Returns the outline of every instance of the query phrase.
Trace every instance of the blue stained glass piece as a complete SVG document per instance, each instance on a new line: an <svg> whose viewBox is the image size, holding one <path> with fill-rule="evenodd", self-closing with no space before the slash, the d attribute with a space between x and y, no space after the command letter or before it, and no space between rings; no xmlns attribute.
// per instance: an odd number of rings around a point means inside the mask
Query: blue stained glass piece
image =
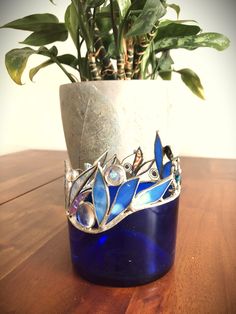
<svg viewBox="0 0 236 314"><path fill-rule="evenodd" d="M115 218L118 215L127 208L130 204L136 191L139 182L139 178L135 178L126 182L121 185L117 193L116 198L112 206L110 214L108 220L108 222Z"/></svg>
<svg viewBox="0 0 236 314"><path fill-rule="evenodd" d="M158 171L160 175L162 174L163 162L163 149L161 141L159 136L157 132L156 136L154 150L156 164Z"/></svg>
<svg viewBox="0 0 236 314"><path fill-rule="evenodd" d="M138 195L135 201L135 206L139 207L142 206L150 204L154 202L157 202L163 195L167 189L171 181L172 180L169 180L163 183L158 183L153 186L146 191L143 192Z"/></svg>
<svg viewBox="0 0 236 314"><path fill-rule="evenodd" d="M180 175L176 175L175 178L176 182L179 183L181 182L181 176Z"/></svg>
<svg viewBox="0 0 236 314"><path fill-rule="evenodd" d="M163 168L162 174L162 178L165 178L171 175L172 162L170 161L166 163Z"/></svg>
<svg viewBox="0 0 236 314"><path fill-rule="evenodd" d="M107 189L105 182L101 173L100 169L98 169L95 179L93 190L93 201L97 218L99 223L102 221L109 207L109 201Z"/></svg>
<svg viewBox="0 0 236 314"><path fill-rule="evenodd" d="M146 189L150 187L156 183L150 182L146 181L148 182L140 182L137 189L136 193L142 192L141 191Z"/></svg>
<svg viewBox="0 0 236 314"><path fill-rule="evenodd" d="M110 204L112 204L115 199L115 197L120 186L109 186L109 192L110 200Z"/></svg>

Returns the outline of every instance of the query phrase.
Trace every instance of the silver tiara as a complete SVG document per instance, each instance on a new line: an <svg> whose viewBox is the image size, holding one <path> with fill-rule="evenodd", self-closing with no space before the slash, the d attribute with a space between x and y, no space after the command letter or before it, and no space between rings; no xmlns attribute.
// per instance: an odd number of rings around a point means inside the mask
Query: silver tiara
<svg viewBox="0 0 236 314"><path fill-rule="evenodd" d="M146 161L143 160L143 153L140 147L121 161L115 155L108 159L108 151L103 154L92 164L86 163L83 170L71 168L68 161L65 161L65 201L66 213L71 223L79 230L89 233L101 233L113 227L128 216L138 211L148 208L160 206L173 200L179 196L181 188L181 172L179 158L173 156L170 146L163 147L158 132L154 144L154 159Z"/></svg>

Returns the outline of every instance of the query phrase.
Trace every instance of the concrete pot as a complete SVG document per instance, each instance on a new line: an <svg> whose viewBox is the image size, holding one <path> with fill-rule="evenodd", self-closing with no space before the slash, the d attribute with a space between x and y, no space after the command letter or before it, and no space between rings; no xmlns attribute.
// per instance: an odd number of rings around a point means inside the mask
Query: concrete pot
<svg viewBox="0 0 236 314"><path fill-rule="evenodd" d="M131 81L95 81L67 84L60 87L61 112L65 136L69 157L73 168L83 168L85 162L93 163L103 152L109 149L109 155L111 156L116 153L120 159L130 154L141 145L144 155L146 161L149 157L153 159L153 140L157 130L162 131L162 138L166 128L167 111L165 89L161 88L160 81L149 81L133 80Z"/></svg>

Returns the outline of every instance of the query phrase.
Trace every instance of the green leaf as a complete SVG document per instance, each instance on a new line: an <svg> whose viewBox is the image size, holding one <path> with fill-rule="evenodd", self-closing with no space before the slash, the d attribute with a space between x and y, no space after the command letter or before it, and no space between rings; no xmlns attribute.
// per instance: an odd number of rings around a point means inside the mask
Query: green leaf
<svg viewBox="0 0 236 314"><path fill-rule="evenodd" d="M76 57L70 54L63 54L65 55L58 56L57 59L60 63L67 65L75 69L77 69L78 61Z"/></svg>
<svg viewBox="0 0 236 314"><path fill-rule="evenodd" d="M5 64L8 72L13 81L19 85L22 85L21 78L23 72L26 66L29 57L33 54L37 53L38 52L28 47L24 48L18 49L14 49L8 52L5 57Z"/></svg>
<svg viewBox="0 0 236 314"><path fill-rule="evenodd" d="M112 28L112 23L110 13L110 4L109 6L103 7L96 13L96 23L101 33L103 33L109 35L108 33Z"/></svg>
<svg viewBox="0 0 236 314"><path fill-rule="evenodd" d="M141 13L137 18L131 28L126 35L127 37L141 35L149 33L153 28L156 23L166 12L166 10L160 1L161 0L147 0Z"/></svg>
<svg viewBox="0 0 236 314"><path fill-rule="evenodd" d="M36 51L38 55L39 54L47 57L53 57L57 56L58 52L57 48L54 46L49 49L45 47L41 47Z"/></svg>
<svg viewBox="0 0 236 314"><path fill-rule="evenodd" d="M106 1L104 0L86 0L86 4L85 2L86 8L95 8L100 6Z"/></svg>
<svg viewBox="0 0 236 314"><path fill-rule="evenodd" d="M159 70L162 71L167 72L165 71L170 71L172 66L173 63L174 65L174 62L170 55L169 51L164 51L166 52L163 52L158 62Z"/></svg>
<svg viewBox="0 0 236 314"><path fill-rule="evenodd" d="M66 12L65 13L65 24L76 47L78 46L79 25L78 16L76 9L73 3L71 3L67 8Z"/></svg>
<svg viewBox="0 0 236 314"><path fill-rule="evenodd" d="M54 0L49 0L51 3L55 5L55 4Z"/></svg>
<svg viewBox="0 0 236 314"><path fill-rule="evenodd" d="M161 24L158 28L158 31L156 36L155 38L155 42L164 38L169 39L167 38L176 37L180 37L194 35L198 34L201 30L199 26L195 25L180 24L173 22L175 23L170 23L163 26Z"/></svg>
<svg viewBox="0 0 236 314"><path fill-rule="evenodd" d="M114 41L115 40L111 41L108 47L108 56L112 58L112 59L116 59L117 55L117 53L116 46Z"/></svg>
<svg viewBox="0 0 236 314"><path fill-rule="evenodd" d="M74 56L69 54L65 54L57 57L55 58L62 64L64 64L72 67L76 69L77 64L77 60ZM40 70L56 62L50 59L31 69L29 73L30 80L32 81L34 77L38 72Z"/></svg>
<svg viewBox="0 0 236 314"><path fill-rule="evenodd" d="M35 32L30 35L22 42L20 43L34 46L39 46L46 45L52 43L56 41L65 41L68 37L68 32L66 28L64 23L61 23L57 24L53 24L53 25L51 29L47 31L43 31Z"/></svg>
<svg viewBox="0 0 236 314"><path fill-rule="evenodd" d="M50 30L52 26L52 24L56 24L60 22L59 21L58 19L55 15L46 13L44 14L38 14L30 15L20 19L15 20L2 26L1 28L9 28L23 30L35 32L34 31Z"/></svg>
<svg viewBox="0 0 236 314"><path fill-rule="evenodd" d="M49 57L53 56L54 58L57 54L57 49L54 45L51 49L47 49L46 47L41 47L37 50L35 50L29 47L26 47L18 49L14 49L8 52L5 57L5 64L8 72L13 81L19 85L22 85L21 78L26 66L29 57L33 54L38 54L43 55Z"/></svg>
<svg viewBox="0 0 236 314"><path fill-rule="evenodd" d="M160 27L165 26L172 23L179 24L189 23L193 23L197 24L199 23L195 20L174 20L164 19L160 21L159 26Z"/></svg>
<svg viewBox="0 0 236 314"><path fill-rule="evenodd" d="M119 8L121 17L125 17L126 14L131 5L131 0L117 0L117 1Z"/></svg>
<svg viewBox="0 0 236 314"><path fill-rule="evenodd" d="M52 60L48 60L35 67L30 70L29 75L30 80L33 81L34 76L38 73L39 70L48 66L49 65L53 64L54 62Z"/></svg>
<svg viewBox="0 0 236 314"><path fill-rule="evenodd" d="M172 76L172 71L161 71L160 70L159 75L163 80L169 80L167 81L171 80Z"/></svg>
<svg viewBox="0 0 236 314"><path fill-rule="evenodd" d="M177 15L177 20L179 18L180 10L180 6L173 3L174 4L168 4L167 6L171 8L175 11Z"/></svg>
<svg viewBox="0 0 236 314"><path fill-rule="evenodd" d="M213 48L219 51L221 51L227 48L229 48L228 47L230 43L229 39L225 36L221 34L217 33L202 33L198 35L186 36L182 37L164 38L155 42L155 49L156 53L160 51L172 49L182 48L190 50L192 50L196 49L200 47L206 47Z"/></svg>
<svg viewBox="0 0 236 314"><path fill-rule="evenodd" d="M196 73L190 69L186 68L176 71L174 71L180 74L183 81L189 88L193 93L199 97L204 100L205 99L204 94L204 90L202 85L200 79Z"/></svg>
<svg viewBox="0 0 236 314"><path fill-rule="evenodd" d="M160 76L163 80L171 80L172 72L172 66L174 63L173 59L171 58L170 53L169 51L164 51L161 56L158 62L158 72Z"/></svg>

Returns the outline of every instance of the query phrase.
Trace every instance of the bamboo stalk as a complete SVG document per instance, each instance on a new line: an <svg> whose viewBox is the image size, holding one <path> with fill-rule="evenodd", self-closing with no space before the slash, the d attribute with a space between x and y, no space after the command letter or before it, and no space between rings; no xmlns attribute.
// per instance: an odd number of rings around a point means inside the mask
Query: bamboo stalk
<svg viewBox="0 0 236 314"><path fill-rule="evenodd" d="M108 55L103 43L102 39L99 34L99 30L95 24L94 33L94 47L96 52L95 53L96 58L100 59L100 60L102 64L102 69L101 71L102 79L106 80L114 80L116 79L116 75L115 70Z"/></svg>
<svg viewBox="0 0 236 314"><path fill-rule="evenodd" d="M125 69L124 54L123 56L122 54L118 56L117 59L117 76L119 80L125 80L126 78Z"/></svg>
<svg viewBox="0 0 236 314"><path fill-rule="evenodd" d="M88 21L88 22L90 26L93 31L93 44L95 52L95 56L96 60L99 59L99 60L102 64L101 75L102 79L107 80L114 80L116 79L116 75L115 70L108 55L102 39L100 35L100 32L97 25L95 21L96 9L95 7L93 14L92 14L90 10L87 11Z"/></svg>
<svg viewBox="0 0 236 314"><path fill-rule="evenodd" d="M143 57L147 48L151 43L155 37L157 33L157 28L159 21L153 28L146 36L142 36L139 41L135 46L134 59L134 67L132 77L134 79L140 79L141 77L141 68L140 66L142 62Z"/></svg>
<svg viewBox="0 0 236 314"><path fill-rule="evenodd" d="M96 60L94 53L90 53L89 52L88 57L89 68L92 80L98 81L96 80L101 80L101 76L100 75L97 67Z"/></svg>
<svg viewBox="0 0 236 314"><path fill-rule="evenodd" d="M127 39L129 40L126 40L127 53L125 63L125 69L126 79L129 80L132 78L132 72L134 56L134 52L133 41L132 39Z"/></svg>

